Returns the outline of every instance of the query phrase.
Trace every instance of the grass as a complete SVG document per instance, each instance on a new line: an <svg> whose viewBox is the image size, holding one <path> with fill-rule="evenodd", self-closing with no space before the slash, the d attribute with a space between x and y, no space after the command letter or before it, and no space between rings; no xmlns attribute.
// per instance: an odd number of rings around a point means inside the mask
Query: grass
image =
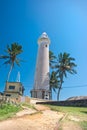
<svg viewBox="0 0 87 130"><path fill-rule="evenodd" d="M20 106L18 106L11 104L3 104L0 108L0 120L4 120L11 117L16 114L16 113L22 109Z"/></svg>
<svg viewBox="0 0 87 130"><path fill-rule="evenodd" d="M80 126L81 126L83 130L87 130L87 121L82 121L81 123L80 121Z"/></svg>
<svg viewBox="0 0 87 130"><path fill-rule="evenodd" d="M69 116L73 116L79 118L77 119L82 119L78 122L75 122L79 124L78 125L82 127L82 130L87 130L87 108L85 107L67 107L59 106L47 105L49 106L51 110L60 112L65 113L69 114L67 115ZM64 120L68 121L70 119L67 118ZM62 129L61 126L60 129Z"/></svg>
<svg viewBox="0 0 87 130"><path fill-rule="evenodd" d="M32 105L28 103L21 103L20 105L16 105L8 103L2 103L4 104L0 104L0 122L1 120L5 120L5 119L13 117L17 112L23 109L23 106L26 107L33 109L35 109L34 105Z"/></svg>
<svg viewBox="0 0 87 130"><path fill-rule="evenodd" d="M24 106L32 109L36 109L34 106L34 105L27 103L21 103L21 106Z"/></svg>
<svg viewBox="0 0 87 130"><path fill-rule="evenodd" d="M51 109L52 110L62 112L67 113L71 115L83 116L87 116L87 108L83 107L68 107L58 106L48 105Z"/></svg>
<svg viewBox="0 0 87 130"><path fill-rule="evenodd" d="M66 107L60 106L46 105L52 109L50 110L61 112L66 114L67 113L69 115L73 115L71 116L78 117L80 119L81 119L78 123L82 128L82 130L87 130L87 108L81 107ZM27 103L23 103L21 104L17 106L18 105L8 104L2 104L0 107L0 120L5 120L5 119L13 117L18 111L22 110L22 106L28 107L32 109L35 109L34 105L32 105ZM38 113L39 114L40 113L41 115L41 112L36 112L36 115ZM62 127L60 127L59 130L62 130ZM66 118L66 121L68 121L68 118Z"/></svg>

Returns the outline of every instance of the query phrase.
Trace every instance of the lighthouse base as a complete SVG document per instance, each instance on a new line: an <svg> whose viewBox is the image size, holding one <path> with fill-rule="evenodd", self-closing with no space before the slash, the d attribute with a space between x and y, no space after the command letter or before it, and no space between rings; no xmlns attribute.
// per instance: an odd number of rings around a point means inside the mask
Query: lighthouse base
<svg viewBox="0 0 87 130"><path fill-rule="evenodd" d="M42 89L44 90L40 89L36 89L38 90L34 89L32 90L31 91L31 97L35 98L44 99L50 100L51 98L51 91L47 90Z"/></svg>

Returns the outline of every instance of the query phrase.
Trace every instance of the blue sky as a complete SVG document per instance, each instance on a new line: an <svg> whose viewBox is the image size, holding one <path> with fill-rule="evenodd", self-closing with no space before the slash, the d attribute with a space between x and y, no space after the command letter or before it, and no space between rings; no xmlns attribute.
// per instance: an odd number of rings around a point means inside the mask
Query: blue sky
<svg viewBox="0 0 87 130"><path fill-rule="evenodd" d="M30 91L33 87L34 78L36 61L38 45L37 46L37 41L39 37L44 31L47 32L47 33L50 38L51 42L50 46L50 50L52 50L56 56L61 52L65 52L70 53L70 55L76 59L77 68L77 75L68 75L68 77L65 81L63 85L63 88L61 91L60 98L62 100L72 96L83 96L83 95L87 96L87 1L85 0L43 0L45 1L37 0L0 0L0 54L5 54L4 51L6 47L7 44L10 44L14 42L17 42L23 46L23 52L20 56L25 62L21 63L21 67L20 68L16 66L15 67L11 75L11 81L15 81L17 76L17 72L20 71L21 77L21 81L25 87L25 95L30 95ZM5 83L9 69L9 66L1 66L0 69L0 91L4 90ZM54 94L53 93L53 97L54 101L56 99L56 95ZM3 62L2 59L1 61L0 59L0 66ZM69 88L64 88L65 87L71 87Z"/></svg>

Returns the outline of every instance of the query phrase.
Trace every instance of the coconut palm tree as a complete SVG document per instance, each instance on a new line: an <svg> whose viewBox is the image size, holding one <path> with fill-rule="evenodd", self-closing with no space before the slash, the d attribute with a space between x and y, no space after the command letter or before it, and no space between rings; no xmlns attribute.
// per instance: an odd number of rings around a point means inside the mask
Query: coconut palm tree
<svg viewBox="0 0 87 130"><path fill-rule="evenodd" d="M57 78L57 73L54 71L53 70L50 76L50 85L51 97L52 100L52 88L55 93L57 88L58 90L59 85L58 76Z"/></svg>
<svg viewBox="0 0 87 130"><path fill-rule="evenodd" d="M5 49L6 55L2 55L1 54L0 59L4 59L5 60L4 64L9 64L10 65L10 69L8 75L7 81L8 81L12 70L15 64L16 63L19 67L20 65L20 59L16 57L19 55L19 54L23 52L22 47L22 46L17 43L13 43L9 46L8 44L6 49L6 51Z"/></svg>
<svg viewBox="0 0 87 130"><path fill-rule="evenodd" d="M53 65L55 62L56 57L52 51L49 51L49 64L50 68L53 68Z"/></svg>
<svg viewBox="0 0 87 130"><path fill-rule="evenodd" d="M56 79L56 74L54 74L55 72L53 71L53 72L51 72L52 70L51 69L54 69L54 65L55 65L55 59L57 58L55 57L54 53L52 51L49 51L49 66L50 66L50 70L51 70L50 72L50 81L49 84L50 84L51 99L52 99L52 89L55 91L56 90L55 87L57 86L54 83L56 82L57 79ZM55 78L55 81L54 81L54 78ZM55 76L55 77L54 76Z"/></svg>
<svg viewBox="0 0 87 130"><path fill-rule="evenodd" d="M75 69L74 69L77 65L74 63L75 59L69 56L71 55L65 52L64 53L60 53L58 56L57 61L57 63L55 67L57 70L56 71L58 75L58 78L60 82L58 91L57 100L59 100L60 89L61 90L62 89L62 85L64 81L64 78L66 78L68 73L72 74L76 74L77 73Z"/></svg>

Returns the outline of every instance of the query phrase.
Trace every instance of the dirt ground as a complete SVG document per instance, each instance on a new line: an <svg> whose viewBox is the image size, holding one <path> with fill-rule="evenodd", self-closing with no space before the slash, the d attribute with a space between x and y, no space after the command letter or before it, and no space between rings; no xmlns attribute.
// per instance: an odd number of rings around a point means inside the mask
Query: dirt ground
<svg viewBox="0 0 87 130"><path fill-rule="evenodd" d="M63 130L82 130L82 129L77 123L70 121L66 121L68 122L64 122L62 126Z"/></svg>
<svg viewBox="0 0 87 130"><path fill-rule="evenodd" d="M24 110L21 111L16 114L16 116L10 119L3 121L0 122L0 130L59 130L58 126L59 127L60 118L61 119L65 116L64 113L62 113L50 110L49 108L42 105L35 105L35 106L37 110L33 110L29 108L25 107ZM63 130L81 130L81 128L76 124L75 126L75 122L73 125L72 123L71 121L71 123L67 123L63 124Z"/></svg>

